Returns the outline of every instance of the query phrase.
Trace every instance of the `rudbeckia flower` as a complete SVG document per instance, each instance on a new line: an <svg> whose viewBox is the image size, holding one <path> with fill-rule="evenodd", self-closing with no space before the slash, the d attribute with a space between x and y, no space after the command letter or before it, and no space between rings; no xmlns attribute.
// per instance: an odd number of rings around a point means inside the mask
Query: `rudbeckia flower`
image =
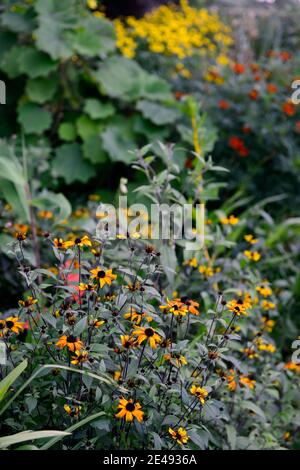
<svg viewBox="0 0 300 470"><path fill-rule="evenodd" d="M68 415L73 418L77 418L79 415L81 410L81 406L71 406L66 404L65 406L64 404L64 408Z"/></svg>
<svg viewBox="0 0 300 470"><path fill-rule="evenodd" d="M200 312L199 311L197 307L199 307L199 303L192 300L186 297L181 297L181 302L183 302L187 307L189 312L194 315L199 315Z"/></svg>
<svg viewBox="0 0 300 470"><path fill-rule="evenodd" d="M138 314L135 310L131 310L133 311L124 314L124 318L129 320L139 326L143 318L146 318L147 322L150 322L154 319L150 316L147 316L147 314L143 312L139 313Z"/></svg>
<svg viewBox="0 0 300 470"><path fill-rule="evenodd" d="M78 237L76 238L72 241L68 242L69 246L77 246L82 247L86 246L91 247L92 245L92 243L88 236L84 235L86 236L80 237L82 238Z"/></svg>
<svg viewBox="0 0 300 470"><path fill-rule="evenodd" d="M82 364L88 360L88 352L84 350L83 351L77 350L75 352L75 356L72 356L72 359L71 364L76 365Z"/></svg>
<svg viewBox="0 0 300 470"><path fill-rule="evenodd" d="M7 317L5 320L5 328L6 328L10 331L15 333L18 334L24 329L24 322L19 321L19 319L20 318L11 316L12 317Z"/></svg>
<svg viewBox="0 0 300 470"><path fill-rule="evenodd" d="M253 244L257 244L258 242L258 240L254 238L255 237L251 234L248 234L244 236L244 238L248 243Z"/></svg>
<svg viewBox="0 0 300 470"><path fill-rule="evenodd" d="M80 283L79 286L79 291L83 292L86 291L91 292L96 290L96 286L95 285L90 283L86 284L84 283Z"/></svg>
<svg viewBox="0 0 300 470"><path fill-rule="evenodd" d="M149 341L150 346L153 350L157 348L157 343L161 343L161 337L157 334L153 328L149 327L144 328L140 327L133 331L133 335L137 336L138 345L145 341Z"/></svg>
<svg viewBox="0 0 300 470"><path fill-rule="evenodd" d="M165 360L175 363L178 366L176 367L180 367L188 364L186 360L185 357L179 354L173 353L169 353L171 354L166 354L164 357Z"/></svg>
<svg viewBox="0 0 300 470"><path fill-rule="evenodd" d="M245 250L244 253L244 254L249 260L254 261L256 262L260 260L261 256L260 253L259 253L255 251L253 252L249 250Z"/></svg>
<svg viewBox="0 0 300 470"><path fill-rule="evenodd" d="M72 246L72 242L68 241L65 241L61 238L55 238L53 241L55 247L58 249L64 250Z"/></svg>
<svg viewBox="0 0 300 470"><path fill-rule="evenodd" d="M127 349L135 347L137 344L137 343L136 339L133 338L128 335L121 335L121 341L123 348Z"/></svg>
<svg viewBox="0 0 300 470"><path fill-rule="evenodd" d="M97 328L96 329L101 327L102 325L106 323L106 320L98 319L96 319L92 321L92 324L93 328Z"/></svg>
<svg viewBox="0 0 300 470"><path fill-rule="evenodd" d="M243 315L247 315L248 313L246 309L251 307L252 306L248 304L250 303L246 303L241 299L235 300L237 299L233 299L227 303L227 306L228 310L238 316Z"/></svg>
<svg viewBox="0 0 300 470"><path fill-rule="evenodd" d="M255 386L256 381L249 378L250 377L244 376L240 376L239 381L241 387L246 386L250 389L253 390Z"/></svg>
<svg viewBox="0 0 300 470"><path fill-rule="evenodd" d="M185 428L180 427L176 430L178 431L171 429L170 427L168 431L174 441L175 440L178 444L183 445L181 444L186 444L190 438L189 437L186 430L183 429Z"/></svg>
<svg viewBox="0 0 300 470"><path fill-rule="evenodd" d="M139 422L142 422L144 413L141 409L141 405L137 402L135 402L131 399L127 400L124 398L119 399L118 412L119 413L115 414L115 417L120 418L126 418L124 419L128 422L132 422L135 417Z"/></svg>
<svg viewBox="0 0 300 470"><path fill-rule="evenodd" d="M99 281L100 285L101 288L105 286L107 283L107 285L111 285L113 280L117 279L117 275L113 274L112 269L106 271L102 268L101 267L97 267L97 268L91 270L90 272L92 276L90 276L98 281Z"/></svg>
<svg viewBox="0 0 300 470"><path fill-rule="evenodd" d="M64 335L57 341L56 345L62 349L65 347L67 347L70 351L74 352L83 348L83 344L81 340L72 335L66 336L68 335Z"/></svg>
<svg viewBox="0 0 300 470"><path fill-rule="evenodd" d="M19 300L18 303L20 307L28 308L32 306L38 302L38 300L33 298L34 297L30 296L25 300Z"/></svg>
<svg viewBox="0 0 300 470"><path fill-rule="evenodd" d="M191 394L198 398L201 404L204 405L205 403L205 399L206 399L208 395L208 391L204 388L198 387L200 386L193 385L190 389Z"/></svg>
<svg viewBox="0 0 300 470"><path fill-rule="evenodd" d="M167 304L165 305L161 305L159 308L162 310L175 315L176 316L185 316L188 312L188 308L180 299L170 300L167 299Z"/></svg>

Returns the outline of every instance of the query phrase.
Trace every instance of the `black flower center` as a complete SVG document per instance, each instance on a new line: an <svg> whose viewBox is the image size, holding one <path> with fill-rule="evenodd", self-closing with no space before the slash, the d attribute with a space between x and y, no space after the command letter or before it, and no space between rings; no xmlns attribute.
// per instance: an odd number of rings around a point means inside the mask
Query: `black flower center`
<svg viewBox="0 0 300 470"><path fill-rule="evenodd" d="M67 338L67 342L70 343L75 343L76 341L76 337L72 335L69 335Z"/></svg>
<svg viewBox="0 0 300 470"><path fill-rule="evenodd" d="M5 323L1 321L0 324L0 329L4 329L5 327Z"/></svg>
<svg viewBox="0 0 300 470"><path fill-rule="evenodd" d="M81 242L81 238L76 238L74 242L76 245L80 244Z"/></svg>
<svg viewBox="0 0 300 470"><path fill-rule="evenodd" d="M14 325L14 322L10 321L8 321L7 320L6 325L10 330Z"/></svg>
<svg viewBox="0 0 300 470"><path fill-rule="evenodd" d="M104 278L105 276L105 271L101 270L99 272L98 270L97 277L100 278Z"/></svg>
<svg viewBox="0 0 300 470"><path fill-rule="evenodd" d="M132 412L135 410L135 407L133 403L129 402L128 404L127 402L126 409L127 411Z"/></svg>
<svg viewBox="0 0 300 470"><path fill-rule="evenodd" d="M154 334L154 332L152 328L146 328L145 331L145 335L148 337L152 337Z"/></svg>

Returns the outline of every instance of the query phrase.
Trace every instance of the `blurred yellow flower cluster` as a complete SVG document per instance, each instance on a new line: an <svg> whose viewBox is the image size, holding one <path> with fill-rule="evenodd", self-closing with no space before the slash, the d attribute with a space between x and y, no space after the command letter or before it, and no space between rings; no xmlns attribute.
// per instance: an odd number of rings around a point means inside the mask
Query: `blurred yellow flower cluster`
<svg viewBox="0 0 300 470"><path fill-rule="evenodd" d="M203 55L207 55L215 57L223 63L227 61L227 54L229 46L232 44L232 40L230 28L223 24L218 15L210 12L203 8L199 9L194 8L189 5L187 0L180 0L180 6L170 4L162 6L146 14L143 18L139 19L132 17L128 17L123 22L119 19L115 20L115 25L117 37L117 46L126 57L133 58L138 46L138 40L144 40L150 52L171 56L175 56L179 59L182 60L193 55L197 52Z"/></svg>

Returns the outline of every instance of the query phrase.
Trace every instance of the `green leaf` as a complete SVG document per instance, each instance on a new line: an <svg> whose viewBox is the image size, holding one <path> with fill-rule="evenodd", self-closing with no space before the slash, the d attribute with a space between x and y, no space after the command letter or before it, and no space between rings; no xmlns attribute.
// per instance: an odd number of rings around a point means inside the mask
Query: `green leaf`
<svg viewBox="0 0 300 470"><path fill-rule="evenodd" d="M106 414L102 411L91 415L84 419L76 423L70 427L66 430L67 433L71 433L77 429L102 416ZM41 450L46 450L53 446L55 444L65 436L60 436L53 439L52 439L41 447Z"/></svg>
<svg viewBox="0 0 300 470"><path fill-rule="evenodd" d="M35 104L31 103L27 103L19 106L18 109L18 121L23 128L26 134L41 134L45 131L50 128L52 120L52 114L48 111L42 108Z"/></svg>
<svg viewBox="0 0 300 470"><path fill-rule="evenodd" d="M60 147L56 150L56 155L53 161L52 166L52 174L57 177L62 177L66 182L68 184L74 183L75 181L79 181L85 183L95 175L95 171L93 167L84 159L82 154L80 145L76 143L71 144L65 144Z"/></svg>
<svg viewBox="0 0 300 470"><path fill-rule="evenodd" d="M47 431L26 431L11 435L12 436L7 436L0 438L0 448L4 449L9 447L9 446L17 444L21 442L32 441L30 440L44 439L48 437L55 437L60 439L71 434L68 432L45 430Z"/></svg>
<svg viewBox="0 0 300 470"><path fill-rule="evenodd" d="M58 132L60 139L66 141L71 142L75 140L76 140L77 133L76 126L72 123L64 122L66 123L61 123L59 127Z"/></svg>
<svg viewBox="0 0 300 470"><path fill-rule="evenodd" d="M91 136L98 135L101 128L101 125L86 115L82 115L77 119L76 124L76 126L78 134L81 138L84 141L91 137Z"/></svg>
<svg viewBox="0 0 300 470"><path fill-rule="evenodd" d="M81 19L80 26L74 35L73 42L74 49L80 54L92 57L94 56L105 55L111 52L115 49L115 35L113 26L111 22L103 18L99 18L89 15L87 18Z"/></svg>
<svg viewBox="0 0 300 470"><path fill-rule="evenodd" d="M107 95L116 98L122 98L128 101L133 100L139 97L141 93L143 80L143 71L137 63L124 57L114 56L102 62L99 68L95 73L95 78L101 85Z"/></svg>
<svg viewBox="0 0 300 470"><path fill-rule="evenodd" d="M3 400L7 392L11 386L13 384L26 368L28 364L27 360L24 360L7 375L0 383L0 402Z"/></svg>
<svg viewBox="0 0 300 470"><path fill-rule="evenodd" d="M148 101L142 100L137 103L136 108L142 113L144 117L149 119L152 122L157 125L162 125L171 124L175 122L180 116L180 114L178 110L174 108L168 107L161 104L155 103Z"/></svg>
<svg viewBox="0 0 300 470"><path fill-rule="evenodd" d="M265 420L266 418L264 413L262 409L255 404L249 401L244 401L240 404L242 408L250 411L256 414Z"/></svg>
<svg viewBox="0 0 300 470"><path fill-rule="evenodd" d="M95 135L91 135L88 139L87 138L83 144L83 151L84 157L88 160L89 160L94 164L104 163L107 159L107 155L103 148L100 137Z"/></svg>
<svg viewBox="0 0 300 470"><path fill-rule="evenodd" d="M56 91L58 86L58 81L53 75L48 77L42 78L36 78L28 80L26 86L25 90L27 94L31 101L42 104L52 99Z"/></svg>
<svg viewBox="0 0 300 470"><path fill-rule="evenodd" d="M57 68L57 63L52 60L49 56L43 52L37 50L32 47L26 47L22 52L19 59L20 67L20 71L26 74L31 78L36 78L42 76L46 76Z"/></svg>
<svg viewBox="0 0 300 470"><path fill-rule="evenodd" d="M56 77L52 75L52 76L33 79L28 79L25 90L30 100L37 103L42 104L52 99L58 87L58 82Z"/></svg>
<svg viewBox="0 0 300 470"><path fill-rule="evenodd" d="M5 72L8 76L9 78L13 79L17 77L21 72L19 60L20 58L20 52L25 48L17 47L19 46L15 46L10 48L5 52L4 53L1 58L1 70Z"/></svg>
<svg viewBox="0 0 300 470"><path fill-rule="evenodd" d="M131 124L132 124L130 120L120 119L116 119L113 124L112 124L102 133L103 147L107 152L113 161L121 161L127 164L134 160L135 156L128 151L133 150L137 147L135 140L135 136Z"/></svg>
<svg viewBox="0 0 300 470"><path fill-rule="evenodd" d="M68 2L63 2L60 0L37 0L35 4L35 8L38 14L38 22L39 26L35 32L37 48L48 53L52 59L67 59L71 57L73 53L73 33L79 22L79 18L76 7L76 0L68 0Z"/></svg>
<svg viewBox="0 0 300 470"><path fill-rule="evenodd" d="M110 103L103 103L100 101L96 99L91 98L86 100L85 103L84 109L85 113L89 115L92 119L105 119L111 116L115 113L115 109L114 106Z"/></svg>

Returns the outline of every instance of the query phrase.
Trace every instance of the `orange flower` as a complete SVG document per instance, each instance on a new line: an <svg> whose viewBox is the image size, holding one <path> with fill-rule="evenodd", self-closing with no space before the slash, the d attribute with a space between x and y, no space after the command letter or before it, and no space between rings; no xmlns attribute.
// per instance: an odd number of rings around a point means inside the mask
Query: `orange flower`
<svg viewBox="0 0 300 470"><path fill-rule="evenodd" d="M245 67L244 65L239 63L235 63L233 66L233 71L238 75L240 75L244 73L245 71Z"/></svg>
<svg viewBox="0 0 300 470"><path fill-rule="evenodd" d="M133 335L137 336L138 345L145 341L149 341L150 346L153 350L157 348L157 343L161 343L161 337L157 334L153 328L149 327L144 328L140 327L133 331Z"/></svg>
<svg viewBox="0 0 300 470"><path fill-rule="evenodd" d="M249 98L253 100L257 100L257 99L259 96L259 94L257 90L256 89L252 89L249 94Z"/></svg>
<svg viewBox="0 0 300 470"><path fill-rule="evenodd" d="M278 92L278 90L277 86L271 83L269 83L266 88L268 93L273 94Z"/></svg>
<svg viewBox="0 0 300 470"><path fill-rule="evenodd" d="M229 105L228 101L224 100L226 99L221 99L218 104L219 108L223 110L225 110L229 109L230 105Z"/></svg>
<svg viewBox="0 0 300 470"><path fill-rule="evenodd" d="M135 402L131 399L127 400L124 398L119 399L118 412L119 413L115 414L115 417L120 418L126 418L124 419L128 422L132 422L135 417L137 421L142 422L144 413L141 409L141 405L137 402Z"/></svg>
<svg viewBox="0 0 300 470"><path fill-rule="evenodd" d="M292 103L288 101L289 102L284 103L282 107L282 111L288 116L294 116L296 113L296 106Z"/></svg>
<svg viewBox="0 0 300 470"><path fill-rule="evenodd" d="M66 336L68 335L64 335L60 337L61 338L57 341L56 345L62 349L65 347L67 347L70 351L74 352L83 348L83 344L81 340L72 335Z"/></svg>
<svg viewBox="0 0 300 470"><path fill-rule="evenodd" d="M283 51L279 53L280 59L284 62L285 62L291 59L292 56L290 52L286 51Z"/></svg>

